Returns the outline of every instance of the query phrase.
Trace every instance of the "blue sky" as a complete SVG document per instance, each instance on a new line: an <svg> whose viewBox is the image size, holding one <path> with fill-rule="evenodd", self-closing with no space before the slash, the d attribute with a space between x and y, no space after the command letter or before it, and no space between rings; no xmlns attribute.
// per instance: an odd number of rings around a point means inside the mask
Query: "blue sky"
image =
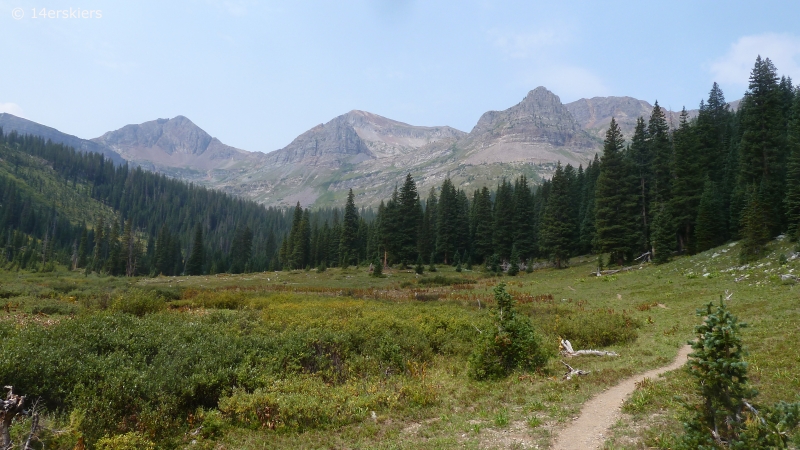
<svg viewBox="0 0 800 450"><path fill-rule="evenodd" d="M468 132L485 110L510 108L538 85L546 86L566 102L592 96L631 96L673 108L695 108L717 80L730 101L742 97L756 54L771 58L781 73L800 81L800 3L795 1L719 2L584 1L506 2L461 0L449 2L395 0L292 2L217 0L132 1L112 0L0 0L0 41L4 50L0 76L0 112L10 112L84 138L91 138L124 125L183 114L226 144L253 151L271 151L285 146L300 133L355 108L416 125L449 125ZM78 10L100 11L101 18L33 18L70 8L79 16Z"/></svg>

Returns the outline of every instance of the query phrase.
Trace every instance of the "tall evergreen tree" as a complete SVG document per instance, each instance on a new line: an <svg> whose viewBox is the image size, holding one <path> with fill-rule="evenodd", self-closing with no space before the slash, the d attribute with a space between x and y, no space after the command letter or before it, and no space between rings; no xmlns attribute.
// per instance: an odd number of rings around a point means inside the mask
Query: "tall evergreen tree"
<svg viewBox="0 0 800 450"><path fill-rule="evenodd" d="M759 56L751 73L749 88L745 95L742 107L741 137L737 195L743 196L748 186L758 185L766 212L762 226L766 227L767 235L775 235L781 231L784 220L784 209L778 206L782 204L785 187L785 172L786 156L784 116L781 91L775 67L768 58L763 60Z"/></svg>
<svg viewBox="0 0 800 450"><path fill-rule="evenodd" d="M509 260L514 238L514 229L512 221L514 214L514 209L513 190L512 186L507 180L503 179L496 192L494 207L494 228L493 232L494 252L498 255L501 260Z"/></svg>
<svg viewBox="0 0 800 450"><path fill-rule="evenodd" d="M573 210L575 206L571 198L569 179L559 162L551 182L551 189L542 222L542 240L545 251L558 269L567 265L574 239L575 228L573 222Z"/></svg>
<svg viewBox="0 0 800 450"><path fill-rule="evenodd" d="M342 262L342 266L345 267L356 264L358 259L358 231L359 221L358 212L354 200L354 195L351 188L348 193L342 224L340 241L339 242L339 251Z"/></svg>
<svg viewBox="0 0 800 450"><path fill-rule="evenodd" d="M475 191L475 199L473 203L473 211L474 233L472 241L473 247L473 255L476 261L482 263L486 261L493 253L493 221L491 195L487 187L483 187L480 191Z"/></svg>
<svg viewBox="0 0 800 450"><path fill-rule="evenodd" d="M700 160L697 156L697 147L693 130L690 126L687 110L683 108L680 117L680 126L674 133L674 155L672 165L672 184L671 209L675 223L680 251L694 253L695 245L694 240L694 228L703 187L704 178Z"/></svg>
<svg viewBox="0 0 800 450"><path fill-rule="evenodd" d="M639 116L634 132L628 152L633 165L635 167L638 184L637 199L638 208L640 212L639 217L639 230L640 242L638 243L640 248L649 248L650 223L652 219L649 214L651 191L654 182L653 169L653 156L652 151L653 147L648 142L647 129L643 118Z"/></svg>
<svg viewBox="0 0 800 450"><path fill-rule="evenodd" d="M652 181L650 201L659 203L668 202L670 198L672 150L669 133L669 128L664 111L656 101L650 118L648 123L647 136L648 151L652 159Z"/></svg>
<svg viewBox="0 0 800 450"><path fill-rule="evenodd" d="M187 275L202 275L204 271L205 257L202 227L199 223L195 229L195 233L189 258L187 262L186 269Z"/></svg>
<svg viewBox="0 0 800 450"><path fill-rule="evenodd" d="M638 227L637 192L636 185L630 186L629 167L624 158L622 152L624 140L616 121L612 118L604 143L604 149L595 194L595 216L596 238L594 244L597 253L610 253L610 260L622 265L626 258L630 258L636 245L636 236L635 232Z"/></svg>
<svg viewBox="0 0 800 450"><path fill-rule="evenodd" d="M752 185L748 190L745 199L745 206L741 216L741 243L740 258L741 262L747 262L756 260L763 256L767 245L770 239L769 230L763 225L772 211L765 203L766 194L763 183L760 190Z"/></svg>
<svg viewBox="0 0 800 450"><path fill-rule="evenodd" d="M399 192L397 209L398 231L396 235L398 252L396 256L399 262L405 265L410 265L416 260L418 255L417 250L418 237L422 223L422 209L414 180L410 173L406 177L405 181Z"/></svg>
<svg viewBox="0 0 800 450"><path fill-rule="evenodd" d="M652 258L655 263L659 264L668 262L671 258L675 245L675 235L672 215L669 203L661 204L656 203L653 208L654 214L652 232Z"/></svg>
<svg viewBox="0 0 800 450"><path fill-rule="evenodd" d="M721 244L724 233L725 224L719 199L715 183L707 178L704 184L704 189L700 200L696 222L695 237L696 247L697 251L704 251Z"/></svg>
<svg viewBox="0 0 800 450"><path fill-rule="evenodd" d="M793 106L793 114L792 119L789 125L788 136L788 145L790 154L787 166L786 184L786 195L784 201L788 226L788 235L793 240L798 240L800 237L800 88L795 94Z"/></svg>
<svg viewBox="0 0 800 450"><path fill-rule="evenodd" d="M446 178L442 185L438 206L436 249L437 253L442 257L445 264L453 261L454 255L457 250L457 227L460 225L457 223L458 211L458 195L452 182L449 178Z"/></svg>
<svg viewBox="0 0 800 450"><path fill-rule="evenodd" d="M513 241L520 257L524 260L528 260L534 255L536 248L533 214L534 211L533 198L526 175L521 175L514 183L513 199L514 203L514 212L512 221L514 234Z"/></svg>

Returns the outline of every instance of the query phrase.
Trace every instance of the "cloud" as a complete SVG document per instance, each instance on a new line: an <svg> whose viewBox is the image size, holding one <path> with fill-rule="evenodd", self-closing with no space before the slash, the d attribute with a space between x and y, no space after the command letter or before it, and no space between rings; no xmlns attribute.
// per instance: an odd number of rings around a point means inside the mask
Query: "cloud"
<svg viewBox="0 0 800 450"><path fill-rule="evenodd" d="M709 68L716 82L741 86L747 86L749 78L757 56L770 59L776 67L779 75L791 76L794 80L800 80L800 37L790 34L767 33L758 35L744 36L731 45L727 53L710 64Z"/></svg>
<svg viewBox="0 0 800 450"><path fill-rule="evenodd" d="M531 69L523 74L520 81L526 89L532 89L540 85L547 88L560 97L563 104L582 98L610 95L610 90L602 79L589 70L579 66L563 65L553 65L539 69Z"/></svg>
<svg viewBox="0 0 800 450"><path fill-rule="evenodd" d="M519 59L523 59L533 56L541 50L550 48L566 42L567 38L563 34L551 29L542 29L537 31L518 33L509 33L492 30L488 32L489 40L506 55L512 58Z"/></svg>
<svg viewBox="0 0 800 450"><path fill-rule="evenodd" d="M14 103L4 103L0 102L0 113L8 113L20 117L24 118L25 114L20 106Z"/></svg>

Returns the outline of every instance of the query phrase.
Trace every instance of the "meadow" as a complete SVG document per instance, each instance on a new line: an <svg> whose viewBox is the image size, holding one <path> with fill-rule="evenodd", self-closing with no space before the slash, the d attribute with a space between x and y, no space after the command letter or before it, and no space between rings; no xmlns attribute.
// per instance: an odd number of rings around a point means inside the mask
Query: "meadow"
<svg viewBox="0 0 800 450"><path fill-rule="evenodd" d="M596 257L573 258L566 270L544 269L509 277L439 265L436 273L389 269L382 278L371 277L365 267L356 268L187 277L123 278L89 275L60 268L48 273L9 271L0 273L0 382L38 402L43 428L39 436L48 448L196 448L223 449L310 448L548 448L554 433L577 415L584 400L628 376L669 363L700 321L695 310L726 295L731 310L750 326L743 331L751 380L760 393L755 402L798 401L800 389L800 291L791 275L800 272L794 244L782 239L771 244L768 257L742 267L735 243L660 265L645 265L610 275L595 277ZM530 373L519 372L499 381L474 381L469 375L468 359L491 325L492 289L503 281L520 311L530 318L552 357L544 368ZM606 448L671 448L686 412L681 403L696 401L691 379L683 369L641 384L624 406L625 419L615 426ZM558 355L559 338L568 338L576 349L595 348L619 352L619 357L584 356L566 359ZM563 361L591 373L565 381ZM29 418L16 422L11 433L18 442L30 428Z"/></svg>

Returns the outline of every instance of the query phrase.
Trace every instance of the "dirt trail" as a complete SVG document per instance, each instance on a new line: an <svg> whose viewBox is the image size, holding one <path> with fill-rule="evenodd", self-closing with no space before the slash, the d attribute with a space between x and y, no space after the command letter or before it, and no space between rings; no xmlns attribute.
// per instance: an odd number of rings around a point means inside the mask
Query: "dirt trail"
<svg viewBox="0 0 800 450"><path fill-rule="evenodd" d="M654 378L661 374L678 368L685 364L691 351L691 346L687 345L680 349L676 358L670 365L648 371L625 380L588 401L581 409L580 416L564 429L558 432L552 450L586 450L601 449L608 435L610 428L621 416L621 408L624 401L635 389L637 383L646 378Z"/></svg>

